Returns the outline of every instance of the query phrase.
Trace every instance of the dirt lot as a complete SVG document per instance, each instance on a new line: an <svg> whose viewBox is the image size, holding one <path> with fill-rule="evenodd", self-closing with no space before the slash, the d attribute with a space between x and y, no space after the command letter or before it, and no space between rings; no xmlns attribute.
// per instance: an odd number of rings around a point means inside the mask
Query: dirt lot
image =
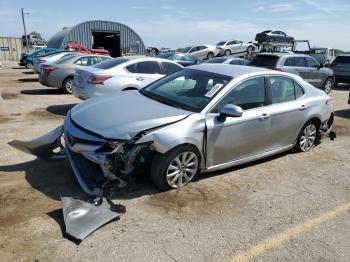
<svg viewBox="0 0 350 262"><path fill-rule="evenodd" d="M65 237L59 194L75 195L83 194L72 174L69 164L65 160L45 162L11 148L7 143L14 139L28 139L44 133L61 124L66 112L79 101L72 96L63 94L56 90L41 86L37 81L37 77L28 70L17 67L15 63L4 62L0 73L0 163L0 261L67 261L95 260L114 261L350 261L350 107L347 103L349 87L344 86L332 92L335 103L336 118L335 129L339 137L334 141L325 138L312 152L298 154L290 152L247 165L217 173L203 175L195 182L185 188L160 194L147 179L121 191L115 201L127 206L127 212L120 219L101 228L79 244Z"/></svg>

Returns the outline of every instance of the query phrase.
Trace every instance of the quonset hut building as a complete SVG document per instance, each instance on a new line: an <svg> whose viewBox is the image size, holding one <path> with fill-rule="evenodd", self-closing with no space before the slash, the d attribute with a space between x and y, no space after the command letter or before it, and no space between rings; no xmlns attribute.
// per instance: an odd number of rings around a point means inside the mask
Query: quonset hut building
<svg viewBox="0 0 350 262"><path fill-rule="evenodd" d="M111 52L112 57L116 57L120 56L124 53L129 53L131 52L139 54L146 54L146 49L142 40L136 32L126 25L109 21L95 20L97 21L87 21L71 27L66 28L52 36L48 43L48 47L55 48L64 49L70 42L74 42L85 45L88 49L103 48Z"/></svg>

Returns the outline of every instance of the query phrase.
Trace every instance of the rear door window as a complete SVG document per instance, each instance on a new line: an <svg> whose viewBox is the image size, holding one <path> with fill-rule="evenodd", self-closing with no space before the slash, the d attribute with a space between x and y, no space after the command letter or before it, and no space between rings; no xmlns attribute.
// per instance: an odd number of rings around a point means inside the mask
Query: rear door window
<svg viewBox="0 0 350 262"><path fill-rule="evenodd" d="M295 57L294 60L294 64L295 62L294 66L299 67L306 67L306 65L305 58L303 57Z"/></svg>
<svg viewBox="0 0 350 262"><path fill-rule="evenodd" d="M141 62L137 63L137 69L138 73L147 74L161 74L160 66L159 66L158 62L154 61L143 61L145 62Z"/></svg>
<svg viewBox="0 0 350 262"><path fill-rule="evenodd" d="M268 78L268 79L271 91L271 100L272 104L286 102L295 100L295 98L294 81L291 79L286 77L276 76L272 76Z"/></svg>
<svg viewBox="0 0 350 262"><path fill-rule="evenodd" d="M295 62L293 57L289 57L291 58L287 58L284 64L284 66L294 66L295 64Z"/></svg>

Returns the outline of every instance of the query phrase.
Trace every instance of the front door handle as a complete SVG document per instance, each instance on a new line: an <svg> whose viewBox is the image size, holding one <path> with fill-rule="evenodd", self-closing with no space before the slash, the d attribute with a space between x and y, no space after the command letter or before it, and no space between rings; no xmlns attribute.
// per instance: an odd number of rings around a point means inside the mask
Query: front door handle
<svg viewBox="0 0 350 262"><path fill-rule="evenodd" d="M265 120L271 117L270 116L269 114L264 113L257 119L261 120Z"/></svg>
<svg viewBox="0 0 350 262"><path fill-rule="evenodd" d="M304 110L308 108L310 106L305 105L301 105L299 108L299 110Z"/></svg>
<svg viewBox="0 0 350 262"><path fill-rule="evenodd" d="M136 77L136 80L139 81L144 81L144 78L142 77Z"/></svg>

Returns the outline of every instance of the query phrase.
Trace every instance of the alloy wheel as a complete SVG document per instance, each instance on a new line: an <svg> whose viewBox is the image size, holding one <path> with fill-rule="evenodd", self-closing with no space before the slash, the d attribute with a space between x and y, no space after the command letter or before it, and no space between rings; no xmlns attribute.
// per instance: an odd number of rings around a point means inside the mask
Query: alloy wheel
<svg viewBox="0 0 350 262"><path fill-rule="evenodd" d="M310 150L313 146L316 140L317 134L317 129L315 125L311 123L305 127L300 138L299 145L301 150L305 152L306 151Z"/></svg>
<svg viewBox="0 0 350 262"><path fill-rule="evenodd" d="M65 85L65 89L68 93L72 93L72 89L73 81L71 78L70 80L66 81Z"/></svg>
<svg viewBox="0 0 350 262"><path fill-rule="evenodd" d="M333 83L331 79L328 79L328 81L327 79L324 87L324 90L327 94L330 93L333 85Z"/></svg>
<svg viewBox="0 0 350 262"><path fill-rule="evenodd" d="M182 187L188 184L193 178L197 172L198 168L198 158L196 154L192 152L187 151L179 154L171 161L167 169L166 176L166 180L169 186L173 188L177 188Z"/></svg>

